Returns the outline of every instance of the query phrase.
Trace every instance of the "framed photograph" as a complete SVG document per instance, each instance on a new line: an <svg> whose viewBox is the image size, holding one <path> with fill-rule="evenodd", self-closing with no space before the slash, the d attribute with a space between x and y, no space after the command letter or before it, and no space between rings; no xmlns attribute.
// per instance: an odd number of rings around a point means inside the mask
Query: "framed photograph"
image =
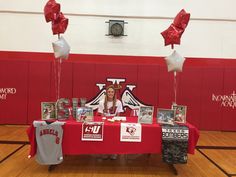
<svg viewBox="0 0 236 177"><path fill-rule="evenodd" d="M41 116L42 120L55 119L57 118L56 113L56 102L41 102Z"/></svg>
<svg viewBox="0 0 236 177"><path fill-rule="evenodd" d="M90 107L81 107L77 108L76 116L76 120L79 122L92 122L94 120L93 117L93 109Z"/></svg>
<svg viewBox="0 0 236 177"><path fill-rule="evenodd" d="M175 111L172 109L166 109L158 108L157 111L157 122L161 124L165 124L174 125Z"/></svg>
<svg viewBox="0 0 236 177"><path fill-rule="evenodd" d="M186 116L187 110L187 106L181 105L179 105L173 104L172 107L173 110L175 110L175 117L174 121L177 122L182 123L186 123Z"/></svg>
<svg viewBox="0 0 236 177"><path fill-rule="evenodd" d="M139 110L138 119L138 123L148 124L152 124L153 122L153 115L154 107L152 106L141 106Z"/></svg>

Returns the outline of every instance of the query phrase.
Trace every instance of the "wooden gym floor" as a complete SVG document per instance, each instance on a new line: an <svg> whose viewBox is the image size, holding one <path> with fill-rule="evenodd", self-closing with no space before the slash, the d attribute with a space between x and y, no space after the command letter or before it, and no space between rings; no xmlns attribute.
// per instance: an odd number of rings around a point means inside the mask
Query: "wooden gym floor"
<svg viewBox="0 0 236 177"><path fill-rule="evenodd" d="M48 166L43 166L36 163L34 158L30 159L27 158L29 150L28 137L27 139L26 132L27 126L0 125L0 177L79 177L127 177L170 177L175 176L169 165L162 162L161 155L153 154L149 157L146 155L128 155L130 156L120 155L117 160L102 160L93 155L66 156L62 164L55 167L52 171L48 172ZM183 177L217 177L236 176L236 132L201 131L195 155L189 155L188 162L187 164L174 165L178 172L178 176Z"/></svg>

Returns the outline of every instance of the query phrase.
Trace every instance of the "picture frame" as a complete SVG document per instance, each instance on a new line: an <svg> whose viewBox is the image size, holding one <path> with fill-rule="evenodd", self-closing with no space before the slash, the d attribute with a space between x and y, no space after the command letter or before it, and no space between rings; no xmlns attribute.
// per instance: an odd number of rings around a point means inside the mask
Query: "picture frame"
<svg viewBox="0 0 236 177"><path fill-rule="evenodd" d="M78 107L76 113L76 121L81 122L92 122L94 120L93 109L94 108L88 107Z"/></svg>
<svg viewBox="0 0 236 177"><path fill-rule="evenodd" d="M162 124L174 125L175 111L172 109L168 109L158 108L157 111L157 123Z"/></svg>
<svg viewBox="0 0 236 177"><path fill-rule="evenodd" d="M187 106L183 105L180 105L172 104L172 109L175 110L175 117L174 121L180 123L186 123L186 116L187 110Z"/></svg>
<svg viewBox="0 0 236 177"><path fill-rule="evenodd" d="M56 104L56 102L41 102L41 119L44 120L53 119L57 119Z"/></svg>
<svg viewBox="0 0 236 177"><path fill-rule="evenodd" d="M148 124L152 124L153 122L153 117L154 107L152 106L140 106L138 117L138 123Z"/></svg>

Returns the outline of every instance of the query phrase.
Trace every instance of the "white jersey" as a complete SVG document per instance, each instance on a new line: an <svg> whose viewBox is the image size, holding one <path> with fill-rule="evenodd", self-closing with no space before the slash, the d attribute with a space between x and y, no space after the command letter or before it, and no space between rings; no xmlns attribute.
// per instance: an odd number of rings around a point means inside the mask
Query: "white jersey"
<svg viewBox="0 0 236 177"><path fill-rule="evenodd" d="M123 109L123 107L121 101L117 99L114 112L112 111L113 101L109 101L107 102L107 106L108 110L107 111L109 112L105 113L104 110L104 102L105 100L104 99L99 102L98 112L104 114L106 116L114 116L118 114L119 113L124 112Z"/></svg>
<svg viewBox="0 0 236 177"><path fill-rule="evenodd" d="M62 144L63 130L62 126L66 122L62 122L56 121L48 124L46 121L34 121L33 124L36 129L35 131L37 144L36 160L39 164L46 165L58 164L62 162L63 161L62 148Z"/></svg>

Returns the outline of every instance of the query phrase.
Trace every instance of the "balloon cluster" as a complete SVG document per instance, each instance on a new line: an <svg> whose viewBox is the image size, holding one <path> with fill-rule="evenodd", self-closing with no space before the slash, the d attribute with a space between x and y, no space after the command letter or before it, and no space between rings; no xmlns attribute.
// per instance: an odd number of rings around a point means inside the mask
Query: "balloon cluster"
<svg viewBox="0 0 236 177"><path fill-rule="evenodd" d="M169 26L169 28L162 32L161 33L162 37L163 36L165 42L165 46L170 45L171 45L172 50L174 48L174 44L178 44L179 45L181 41L181 37L187 26L190 19L190 14L185 12L185 11L183 8L177 15L174 19L173 23ZM178 84L177 77L177 72L182 72L183 65L185 61L185 58L181 56L178 52L174 50L170 56L165 57L166 62L168 70L168 72L174 72L174 81L173 85L174 97L174 102L176 105L177 97L177 88Z"/></svg>
<svg viewBox="0 0 236 177"><path fill-rule="evenodd" d="M54 0L49 0L46 4L44 8L44 14L46 22L52 22L52 29L53 35L64 33L66 30L68 25L68 21L69 21L64 15L61 11L60 13L60 4L58 3Z"/></svg>
<svg viewBox="0 0 236 177"><path fill-rule="evenodd" d="M60 34L65 32L67 28L69 20L66 18L62 12L60 12L61 7L59 3L58 3L54 0L49 0L46 4L44 8L44 14L46 22L51 22L53 35L58 35L58 39L57 41L52 43L55 58L59 58L61 63L62 58L63 59L68 59L70 48L70 47L66 41L63 37L60 37Z"/></svg>
<svg viewBox="0 0 236 177"><path fill-rule="evenodd" d="M171 45L172 50L174 48L174 44L178 44L179 46L181 39L181 37L187 26L190 18L190 13L186 13L184 9L182 9L177 15L174 20L174 21L170 26L169 28L162 32L161 33L165 41L165 46L170 45Z"/></svg>
<svg viewBox="0 0 236 177"><path fill-rule="evenodd" d="M173 23L171 24L169 28L162 32L161 33L165 41L165 46L170 45L171 45L172 50L174 48L174 44L180 44L180 40L182 35L186 28L190 19L190 13L186 13L184 9L182 9L176 16L174 19ZM176 77L176 72L181 72L182 70L183 64L185 60L186 59L176 52L178 51L173 51L171 55L165 58L168 69L168 73L169 72L173 71Z"/></svg>
<svg viewBox="0 0 236 177"><path fill-rule="evenodd" d="M58 40L52 43L52 46L54 51L54 55L58 60L54 60L54 68L56 95L57 100L59 100L60 96L60 90L61 72L61 68L62 60L64 59L68 59L69 54L70 50L70 47L66 41L60 34L64 33L66 31L68 24L68 20L61 11L61 5L54 0L48 0L48 1L44 7L44 14L46 22L51 22L53 35L58 35Z"/></svg>

